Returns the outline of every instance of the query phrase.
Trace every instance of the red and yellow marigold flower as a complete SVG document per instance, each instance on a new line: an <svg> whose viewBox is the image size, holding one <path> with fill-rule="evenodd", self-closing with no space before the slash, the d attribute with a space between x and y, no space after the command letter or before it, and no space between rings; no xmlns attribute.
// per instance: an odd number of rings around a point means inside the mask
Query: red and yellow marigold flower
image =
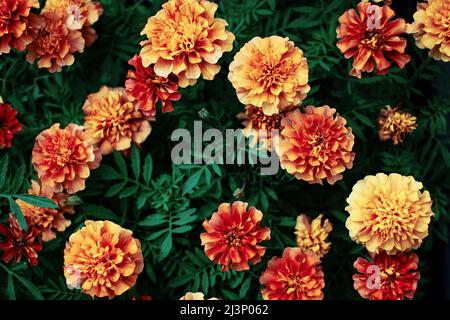
<svg viewBox="0 0 450 320"><path fill-rule="evenodd" d="M140 144L144 142L151 132L151 127L149 122L149 118L144 116L140 111L136 110L135 105L129 99L124 88L111 88L104 86L98 92L89 95L83 107L85 118L85 123L86 135L91 144L98 144L103 155L111 153L115 150L122 151L129 149L132 142L139 146Z"/></svg>
<svg viewBox="0 0 450 320"><path fill-rule="evenodd" d="M266 227L261 227L260 224L263 217L263 213L252 206L247 208L248 204L240 201L236 201L232 203L222 203L216 212L214 212L210 220L205 220L203 224L206 232L200 235L202 245L204 246L205 253L209 259L222 267L222 271L228 271L230 267L233 270L240 271L249 269L249 263L256 264L261 261L261 257L265 254L266 248L258 244L270 238L270 229Z"/></svg>
<svg viewBox="0 0 450 320"><path fill-rule="evenodd" d="M24 201L20 200L16 201L23 213L29 220L31 225L33 225L39 231L43 241L46 242L56 238L56 232L62 232L72 223L63 214L74 214L74 209L66 203L69 195L65 193L55 193L51 190L40 184L42 183L32 180L30 189L28 191L29 194L46 197L54 201L59 207L59 209L43 208L34 206Z"/></svg>
<svg viewBox="0 0 450 320"><path fill-rule="evenodd" d="M134 238L131 231L123 228L115 223L108 221L86 221L85 226L70 236L64 251L64 272L67 282L73 284L79 282L83 292L93 297L104 297L113 298L122 294L134 286L138 276L143 269L144 265L140 241Z"/></svg>
<svg viewBox="0 0 450 320"><path fill-rule="evenodd" d="M233 61L230 65L228 78L236 90L239 101L246 105L252 105L262 109L265 115L269 115L285 111L290 107L299 105L305 98L310 89L308 82L308 65L302 50L296 47L294 43L287 38L283 38L279 36L273 36L265 38L255 37L247 43L241 49L235 56Z"/></svg>
<svg viewBox="0 0 450 320"><path fill-rule="evenodd" d="M402 111L399 106L392 108L388 105L383 109L381 110L378 119L379 133L379 137L381 141L392 140L393 144L395 145L403 143L406 136L412 132L417 128L416 123L416 117L408 113Z"/></svg>
<svg viewBox="0 0 450 320"><path fill-rule="evenodd" d="M213 297L214 298L205 299L204 294L205 293L199 292L189 292L187 293L178 300L218 300L217 298Z"/></svg>
<svg viewBox="0 0 450 320"><path fill-rule="evenodd" d="M32 42L36 28L39 24L39 16L30 11L34 8L39 8L39 0L2 0L0 3L0 55L4 53L9 53L12 48L22 51L25 49L28 44Z"/></svg>
<svg viewBox="0 0 450 320"><path fill-rule="evenodd" d="M450 62L450 0L428 0L428 2L417 3L417 11L414 15L414 22L410 25L408 25L408 32L413 34L417 46L422 49L429 49L429 55L435 59Z"/></svg>
<svg viewBox="0 0 450 320"><path fill-rule="evenodd" d="M5 238L0 241L0 250L3 251L2 258L5 263L13 262L16 263L20 262L23 258L27 260L30 266L34 266L38 264L38 252L42 250L42 244L39 238L40 232L30 224L27 218L28 230L26 231L23 230L14 216L11 213L8 220L9 224L8 226L0 224L0 234Z"/></svg>
<svg viewBox="0 0 450 320"><path fill-rule="evenodd" d="M59 11L46 11L42 13L44 23L40 27L34 40L27 48L28 51L27 58L28 63L34 63L37 59L37 64L39 68L45 68L52 73L61 71L63 66L70 66L75 62L74 53L84 51L85 43L82 33L78 30L73 30L69 29L65 21L63 12Z"/></svg>
<svg viewBox="0 0 450 320"><path fill-rule="evenodd" d="M22 127L20 123L17 118L17 111L11 107L11 105L3 103L2 99L0 97L0 149L5 148L10 148L12 140L13 140L14 136L17 132L21 131Z"/></svg>
<svg viewBox="0 0 450 320"><path fill-rule="evenodd" d="M320 264L320 260L318 256L314 254L309 254L298 248L286 248L283 253L282 257L273 257L268 263L267 269L263 272L259 282L264 286L261 291L264 300L323 300L323 289L325 285L323 272Z"/></svg>
<svg viewBox="0 0 450 320"><path fill-rule="evenodd" d="M212 80L221 68L217 63L224 53L232 50L232 45L235 38L233 34L226 30L227 21L213 17L218 7L215 3L204 0L170 0L163 4L163 8L156 15L149 18L147 23L141 34L149 38L141 43L142 49L140 54L145 68L154 64L154 72L161 77L167 77L172 73L179 77L179 86L184 87L195 84L200 75L206 80Z"/></svg>
<svg viewBox="0 0 450 320"><path fill-rule="evenodd" d="M96 40L97 36L95 31L92 26L95 23L99 20L99 18L103 13L103 8L98 1L84 0L47 0L43 11L61 11L63 14L68 28L72 30L81 30L84 39L87 47L92 45L92 43Z"/></svg>
<svg viewBox="0 0 450 320"><path fill-rule="evenodd" d="M311 223L311 218L304 214L300 214L297 218L295 229L296 240L297 242L297 246L305 252L308 253L314 253L320 258L326 255L329 251L331 247L331 243L326 241L329 235L333 228L331 222L327 219L323 220L323 214L318 215Z"/></svg>
<svg viewBox="0 0 450 320"><path fill-rule="evenodd" d="M126 82L125 83L126 91L131 101L133 101L139 110L146 116L154 117L156 114L156 106L159 100L161 101L162 107L162 112L169 112L173 111L172 101L177 101L181 98L181 94L178 90L178 77L172 73L165 77L158 76L154 71L154 64L147 67L142 66L142 60L140 56L136 55L129 61L130 65L134 67L134 70L129 70Z"/></svg>
<svg viewBox="0 0 450 320"><path fill-rule="evenodd" d="M370 253L385 251L389 254L393 254L418 248L428 233L429 224L432 216L432 201L428 191L421 192L423 185L411 176L404 176L394 173L387 175L382 172L374 176L370 175L359 181L354 185L351 193L347 199L348 205L345 209L350 214L345 224L350 233L350 237L355 241L364 245Z"/></svg>
<svg viewBox="0 0 450 320"><path fill-rule="evenodd" d="M358 11L351 9L345 12L339 19L340 25L337 29L337 35L341 40L336 44L347 59L354 58L353 67L350 72L350 75L361 78L362 72L372 72L375 68L377 74L380 75L388 73L391 62L395 62L402 69L410 60L410 56L405 53L407 42L406 38L400 36L406 32L406 23L404 19L398 19L392 20L396 13L389 6L385 5L381 7L365 2L358 3Z"/></svg>
<svg viewBox="0 0 450 320"><path fill-rule="evenodd" d="M259 144L259 148L265 150L272 151L273 145L278 143L278 135L282 128L281 121L283 114L275 113L277 114L267 115L259 108L251 105L245 106L245 112L238 113L237 118L242 121L244 126L243 133L245 137L252 139L249 146L254 147ZM272 129L276 135L277 136L272 137Z"/></svg>
<svg viewBox="0 0 450 320"><path fill-rule="evenodd" d="M354 136L351 128L346 128L346 120L338 114L335 114L336 110L327 106L317 107L307 106L302 114L298 109L286 114L282 121L282 124L284 128L281 132L281 139L279 147L280 161L281 167L291 174L295 175L297 179L301 179L310 183L318 183L322 184L322 180L326 179L329 184L333 184L338 180L342 179L342 172L352 168L355 155L352 151L354 143Z"/></svg>
<svg viewBox="0 0 450 320"><path fill-rule="evenodd" d="M88 143L87 138L82 127L74 124L70 124L62 130L58 122L50 128L40 133L36 138L35 144L32 153L32 162L42 185L56 193L62 192L65 188L69 194L72 194L85 189L85 181L90 175L90 170L97 168L100 164L101 159L101 155L98 150L92 145Z"/></svg>
<svg viewBox="0 0 450 320"><path fill-rule="evenodd" d="M416 291L420 275L418 271L418 266L419 260L417 255L413 253L408 254L400 253L391 256L383 252L372 256L371 259L358 258L354 263L354 267L358 272L353 275L354 287L363 298L373 300L399 300L412 299Z"/></svg>

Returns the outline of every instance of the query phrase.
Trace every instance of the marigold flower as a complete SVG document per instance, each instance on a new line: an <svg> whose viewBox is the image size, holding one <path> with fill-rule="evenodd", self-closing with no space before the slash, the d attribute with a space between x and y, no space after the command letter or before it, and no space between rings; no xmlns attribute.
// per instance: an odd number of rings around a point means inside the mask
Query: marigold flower
<svg viewBox="0 0 450 320"><path fill-rule="evenodd" d="M285 111L290 107L299 105L305 98L310 89L308 82L308 65L302 50L296 47L294 43L287 38L283 38L278 36L273 36L265 38L255 37L247 43L241 49L235 56L233 61L230 65L228 78L236 90L239 101L246 105L252 105L262 109L265 115L269 115Z"/></svg>
<svg viewBox="0 0 450 320"><path fill-rule="evenodd" d="M259 282L264 286L261 291L264 300L323 300L324 276L320 264L320 260L318 256L314 254L307 254L299 248L286 248L283 252L282 257L273 257L268 263L267 269L263 272Z"/></svg>
<svg viewBox="0 0 450 320"><path fill-rule="evenodd" d="M61 129L58 122L50 128L40 133L36 138L35 144L32 153L32 162L40 180L42 185L57 193L62 192L65 188L70 195L85 189L85 181L90 175L90 170L95 169L100 165L101 155L98 150L92 145L88 143L82 127L74 124L69 124L65 129Z"/></svg>
<svg viewBox="0 0 450 320"><path fill-rule="evenodd" d="M3 235L4 239L0 241L0 248L3 252L2 258L5 263L13 262L16 263L20 262L24 257L30 266L34 266L38 264L38 252L42 250L42 244L39 238L39 231L34 227L29 225L29 220L26 219L29 226L27 231L25 231L20 227L18 222L14 216L10 213L8 221L10 226L0 225L0 235Z"/></svg>
<svg viewBox="0 0 450 320"><path fill-rule="evenodd" d="M379 136L381 141L392 140L394 145L400 144L404 142L405 137L412 132L417 128L416 123L416 117L408 113L402 111L399 106L392 109L388 104L386 108L381 110L378 119L379 132Z"/></svg>
<svg viewBox="0 0 450 320"><path fill-rule="evenodd" d="M45 21L40 28L34 40L27 48L28 52L27 57L27 61L32 64L37 60L37 64L39 68L46 68L52 73L61 71L63 66L70 66L75 62L74 53L84 51L85 41L82 36L82 33L78 30L70 30L65 22L63 11L46 11L41 14Z"/></svg>
<svg viewBox="0 0 450 320"><path fill-rule="evenodd" d="M178 300L206 300L203 294L202 292L198 292L192 293L194 292L189 292L187 293ZM207 299L208 300L218 300L220 299L214 297Z"/></svg>
<svg viewBox="0 0 450 320"><path fill-rule="evenodd" d="M331 223L327 218L322 222L323 214L318 215L311 223L311 218L304 214L302 214L297 217L297 222L295 228L295 233L298 247L302 249L305 253L312 253L316 254L320 259L324 256L330 251L331 243L326 241L328 236L333 228Z"/></svg>
<svg viewBox="0 0 450 320"><path fill-rule="evenodd" d="M207 218L203 223L206 232L200 235L202 245L204 246L205 253L209 259L222 267L221 271L226 271L230 268L237 271L249 270L249 262L256 264L261 261L261 257L265 254L266 248L257 244L263 241L270 239L270 229L267 227L261 227L260 224L263 217L263 213L252 206L247 209L248 204L240 201L236 201L232 203L222 203L208 222Z"/></svg>
<svg viewBox="0 0 450 320"><path fill-rule="evenodd" d="M450 0L428 0L428 2L417 3L417 12L413 15L414 22L408 26L408 33L412 33L416 41L417 46L422 49L426 48L430 50L429 55L435 59L446 62L450 61Z"/></svg>
<svg viewBox="0 0 450 320"><path fill-rule="evenodd" d="M17 111L11 107L11 105L3 103L3 102L0 98L0 149L5 148L10 148L12 140L13 140L14 136L17 132L21 131L22 127L20 123L17 118Z"/></svg>
<svg viewBox="0 0 450 320"><path fill-rule="evenodd" d="M216 74L220 71L220 67L217 63L224 53L232 50L232 45L235 38L233 34L226 30L227 21L213 17L219 5L205 0L169 0L157 14L149 18L147 23L141 34L146 36L148 40L141 42L142 49L140 53L144 67L154 64L154 72L161 77L167 77L172 73L178 76L180 88L195 84L198 78L202 75L205 80L212 80Z"/></svg>
<svg viewBox="0 0 450 320"><path fill-rule="evenodd" d="M28 192L29 194L47 197L55 202L59 207L59 209L43 208L34 206L24 201L20 200L16 201L23 213L25 217L29 218L30 224L40 231L42 239L45 242L52 240L56 238L56 231L62 232L72 223L64 215L65 213L74 214L74 209L66 203L69 195L63 192L54 194L52 190L42 186L40 182L35 181L31 181L31 186Z"/></svg>
<svg viewBox="0 0 450 320"><path fill-rule="evenodd" d="M301 179L310 183L317 183L322 184L322 180L326 178L329 184L333 184L343 177L341 173L348 169L352 168L355 155L352 151L354 143L354 136L351 128L345 127L347 121L338 114L335 115L336 110L327 106L317 107L307 106L302 114L298 109L288 113L282 121L284 128L281 133L280 150L279 149L281 167L291 174L295 175L297 179Z"/></svg>
<svg viewBox="0 0 450 320"><path fill-rule="evenodd" d="M172 101L177 101L181 98L181 94L178 90L178 77L172 73L167 77L161 77L156 75L154 71L154 64L147 67L143 67L141 56L135 55L128 63L136 69L134 70L129 70L125 86L130 99L134 102L138 109L146 116L154 117L156 114L156 105L160 100L162 104L162 112L169 112L173 111Z"/></svg>
<svg viewBox="0 0 450 320"><path fill-rule="evenodd" d="M432 201L428 191L421 192L423 185L410 176L406 177L395 173L388 174L379 173L374 176L370 175L359 181L354 185L351 193L347 199L346 211L350 214L345 224L350 233L350 237L355 241L364 245L370 253L376 253L385 250L389 255L418 248L428 233L429 224L432 216Z"/></svg>
<svg viewBox="0 0 450 320"><path fill-rule="evenodd" d="M252 139L250 142L250 147L254 147L259 144L259 148L265 150L272 151L274 143L278 143L278 135L272 137L272 131L277 132L281 131L282 127L281 124L282 114L265 115L262 109L251 105L245 106L245 112L238 113L237 118L242 121L244 127L243 132L244 136Z"/></svg>
<svg viewBox="0 0 450 320"><path fill-rule="evenodd" d="M100 16L103 14L103 8L98 1L84 0L47 0L43 11L53 11L57 10L62 12L65 17L66 23L69 29L74 30L81 30L84 39L87 47L91 46L97 37L95 30L91 26L98 21Z"/></svg>
<svg viewBox="0 0 450 320"><path fill-rule="evenodd" d="M388 74L392 60L402 69L410 60L410 56L404 53L407 45L407 39L399 36L406 32L406 23L404 19L398 19L392 20L396 13L387 5L381 7L365 2L358 3L358 12L353 9L346 11L339 19L340 25L337 29L337 36L341 39L337 44L337 46L347 59L354 57L353 66L350 75L361 78L361 72L372 72L375 68L378 75Z"/></svg>
<svg viewBox="0 0 450 320"><path fill-rule="evenodd" d="M420 278L420 274L417 270L419 260L417 255L413 253L407 254L400 253L390 256L383 252L372 256L372 259L367 260L363 258L359 258L354 262L354 267L358 272L353 275L354 287L363 298L373 300L397 300L412 299L416 291L418 282Z"/></svg>
<svg viewBox="0 0 450 320"><path fill-rule="evenodd" d="M134 104L129 100L124 88L111 88L104 86L98 92L89 95L83 107L85 118L85 125L87 138L91 144L98 144L103 155L111 153L115 150L122 151L131 148L132 141L138 146L145 141L151 131L151 127L149 122L149 118L144 117L140 111L135 110Z"/></svg>
<svg viewBox="0 0 450 320"><path fill-rule="evenodd" d="M110 221L86 221L85 226L70 236L64 251L64 273L68 283L75 283L79 281L83 292L94 297L107 297L111 299L123 293L134 286L138 276L143 269L144 265L140 241L132 237L132 232Z"/></svg>
<svg viewBox="0 0 450 320"><path fill-rule="evenodd" d="M39 8L39 0L7 0L9 1L2 0L0 3L0 55L4 53L9 53L12 47L22 52L28 44L32 42L35 33L35 29L39 23L39 16L31 12L31 9L35 8Z"/></svg>

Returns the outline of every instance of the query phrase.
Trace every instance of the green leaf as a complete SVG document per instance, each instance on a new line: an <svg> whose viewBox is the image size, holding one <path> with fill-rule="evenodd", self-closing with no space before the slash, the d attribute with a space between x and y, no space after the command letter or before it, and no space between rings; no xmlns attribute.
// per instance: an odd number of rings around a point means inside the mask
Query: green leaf
<svg viewBox="0 0 450 320"><path fill-rule="evenodd" d="M0 189L3 187L6 181L6 176L8 168L9 161L9 157L7 153L6 155L4 155L0 161Z"/></svg>
<svg viewBox="0 0 450 320"><path fill-rule="evenodd" d="M167 257L172 247L172 234L170 233L168 233L166 237L162 242L161 245L160 258L161 260Z"/></svg>
<svg viewBox="0 0 450 320"><path fill-rule="evenodd" d="M140 164L140 154L138 149L136 145L133 145L131 149L131 166L135 179L138 180L140 176L140 168L141 170Z"/></svg>
<svg viewBox="0 0 450 320"><path fill-rule="evenodd" d="M150 227L159 225L164 223L167 222L167 216L162 214L154 214L146 217L141 221L137 224L144 227Z"/></svg>
<svg viewBox="0 0 450 320"><path fill-rule="evenodd" d="M246 298L246 295L250 287L251 283L251 277L248 277L241 286L239 291L239 295L241 298L242 299Z"/></svg>
<svg viewBox="0 0 450 320"><path fill-rule="evenodd" d="M25 194L27 195L14 195L14 197L30 204L37 207L45 208L58 209L59 207L54 201L45 197L29 194Z"/></svg>
<svg viewBox="0 0 450 320"><path fill-rule="evenodd" d="M126 181L122 181L122 182L116 184L109 188L105 194L105 197L112 197L119 193L126 185L127 183Z"/></svg>
<svg viewBox="0 0 450 320"><path fill-rule="evenodd" d="M119 196L121 200L122 199L127 198L133 195L138 191L139 187L139 185L136 185L128 187L121 192Z"/></svg>
<svg viewBox="0 0 450 320"><path fill-rule="evenodd" d="M21 209L13 199L12 197L7 197L11 211L16 218L21 228L25 231L29 230L28 229L28 226L25 218Z"/></svg>
<svg viewBox="0 0 450 320"><path fill-rule="evenodd" d="M183 233L189 231L193 229L193 226L192 226L186 225L188 226L184 226L178 227L172 230L172 233Z"/></svg>
<svg viewBox="0 0 450 320"><path fill-rule="evenodd" d="M203 170L200 170L196 172L191 176L188 179L185 183L183 187L183 195L190 193L198 184L198 183L203 172Z"/></svg>
<svg viewBox="0 0 450 320"><path fill-rule="evenodd" d="M153 163L152 156L149 154L147 154L147 155L144 162L143 171L143 178L146 184L149 185L151 179L153 167Z"/></svg>
<svg viewBox="0 0 450 320"><path fill-rule="evenodd" d="M168 229L164 229L156 232L153 232L153 233L146 237L145 236L145 240L150 241L154 240L160 237L170 231Z"/></svg>
<svg viewBox="0 0 450 320"><path fill-rule="evenodd" d="M128 178L128 172L127 168L126 163L123 157L119 152L115 151L114 151L113 155L116 163L123 178Z"/></svg>

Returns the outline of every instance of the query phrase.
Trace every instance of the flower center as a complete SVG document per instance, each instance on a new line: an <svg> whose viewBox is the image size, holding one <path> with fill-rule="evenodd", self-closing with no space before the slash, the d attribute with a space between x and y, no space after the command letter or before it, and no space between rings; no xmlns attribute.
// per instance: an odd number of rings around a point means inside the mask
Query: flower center
<svg viewBox="0 0 450 320"><path fill-rule="evenodd" d="M383 41L381 34L374 30L366 30L363 38L361 42L361 44L371 49L375 49L379 48L382 43L382 39Z"/></svg>
<svg viewBox="0 0 450 320"><path fill-rule="evenodd" d="M225 235L225 239L226 243L230 246L238 247L241 245L242 241L242 234L241 232L237 230L233 230Z"/></svg>
<svg viewBox="0 0 450 320"><path fill-rule="evenodd" d="M26 242L23 236L20 237L15 239L15 246L19 248L21 248L25 246L26 246Z"/></svg>
<svg viewBox="0 0 450 320"><path fill-rule="evenodd" d="M2 130L6 130L8 126L8 123L6 119L0 118L0 129Z"/></svg>
<svg viewBox="0 0 450 320"><path fill-rule="evenodd" d="M288 288L287 290L287 294L290 294L300 289L301 290L303 290L303 288L306 282L304 277L301 276L297 274L291 274L290 277L285 280Z"/></svg>
<svg viewBox="0 0 450 320"><path fill-rule="evenodd" d="M72 150L66 147L67 146L63 146L59 148L58 149L56 153L55 160L55 161L57 164L57 165L62 167L66 165L70 160L72 154Z"/></svg>
<svg viewBox="0 0 450 320"><path fill-rule="evenodd" d="M278 57L271 57L265 56L261 54L257 54L255 61L257 61L253 65L250 72L250 77L261 84L266 90L274 85L281 85L289 76L293 67L286 64L284 60L280 61Z"/></svg>
<svg viewBox="0 0 450 320"><path fill-rule="evenodd" d="M318 158L322 158L323 156L323 152L326 150L325 145L325 138L322 134L318 133L314 133L314 134L309 135L308 140L307 139L308 144L311 148L310 152L311 156Z"/></svg>

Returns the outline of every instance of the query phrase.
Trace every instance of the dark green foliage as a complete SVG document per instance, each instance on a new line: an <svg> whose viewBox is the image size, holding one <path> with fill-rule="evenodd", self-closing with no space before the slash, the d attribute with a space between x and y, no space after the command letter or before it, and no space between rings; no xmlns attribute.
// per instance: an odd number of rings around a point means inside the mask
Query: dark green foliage
<svg viewBox="0 0 450 320"><path fill-rule="evenodd" d="M104 158L101 167L92 173L85 190L77 195L82 200L68 230L44 246L38 266L30 270L25 264L7 265L0 261L0 296L11 299L87 299L85 295L66 288L63 272L63 249L68 237L88 219L113 221L134 232L134 236L141 240L146 265L136 286L119 298L128 299L133 295L150 295L155 299L177 299L188 291L202 291L208 296L217 296L226 299L260 299L259 277L271 257L282 253L286 246L295 246L294 229L296 214L305 213L313 217L323 212L333 223L332 249L323 262L326 281L325 295L327 299L358 299L352 283L353 263L357 256L366 254L362 247L351 241L346 228L345 200L355 182L369 174L395 172L416 177L431 192L435 214L429 236L419 250L421 278L416 298L433 297L429 283L439 280L438 275L431 275L433 269L431 254L437 243L448 240L450 162L448 124L450 77L444 66L428 57L427 52L417 48L410 36L407 51L413 58L403 71L394 66L388 76L369 75L360 80L348 76L351 62L344 59L335 45L338 17L346 10L355 5L356 1L328 0L221 0L216 16L228 21L230 30L237 36L233 52L225 54L220 61L222 69L213 81L200 81L196 86L182 90L183 96L171 114L158 114L150 137L141 149L133 148L128 157L115 153ZM228 66L236 52L253 36L286 35L303 50L310 66L310 85L312 89L303 105L331 105L346 119L356 135L354 168L344 173L344 179L333 186L308 185L281 171L275 176L260 176L258 166L244 165L193 165L173 166L170 157L172 131L177 128L192 130L194 121L201 119L199 113L203 108L203 127L221 129L241 127L235 115L244 110L227 78ZM31 152L36 135L56 122L64 126L71 122L81 124L83 120L82 106L87 95L98 90L102 85L123 86L127 70L127 62L139 49L140 33L149 17L160 9L162 1L144 0L100 0L106 11L95 26L99 37L93 46L77 56L75 64L57 74L50 74L26 62L24 52L0 56L0 95L17 109L24 128L16 137L10 150L0 150L0 188L1 222L5 222L13 199L19 198L30 203L52 205L33 198L23 198L32 177ZM241 199L264 211L263 225L271 227L272 239L266 243L268 249L262 261L249 271L224 273L204 255L199 236L203 231L202 222L212 214L221 202L233 202L237 188L244 189ZM379 141L376 120L381 106L403 103L405 109L418 117L418 128L401 147ZM12 206L12 212L22 217Z"/></svg>

